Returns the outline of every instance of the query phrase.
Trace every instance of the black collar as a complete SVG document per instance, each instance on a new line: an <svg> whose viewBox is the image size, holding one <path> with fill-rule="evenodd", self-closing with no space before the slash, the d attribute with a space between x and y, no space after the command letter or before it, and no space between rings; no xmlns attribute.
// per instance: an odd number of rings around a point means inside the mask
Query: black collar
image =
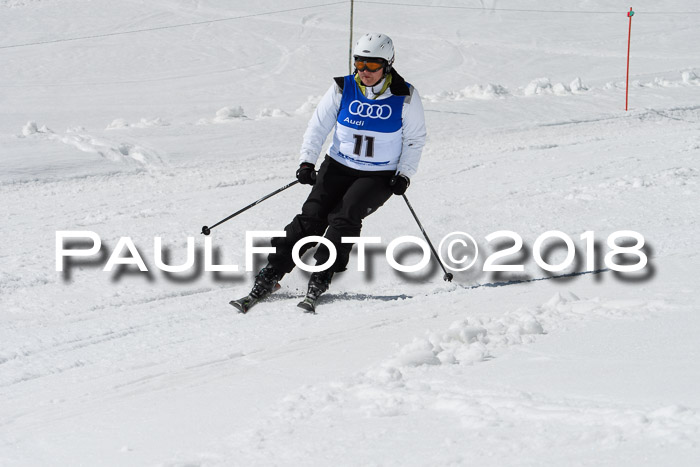
<svg viewBox="0 0 700 467"><path fill-rule="evenodd" d="M391 84L389 88L393 95L402 96L406 96L410 95L410 90L408 86L403 77L401 77L398 73L393 67L391 71L392 79Z"/></svg>

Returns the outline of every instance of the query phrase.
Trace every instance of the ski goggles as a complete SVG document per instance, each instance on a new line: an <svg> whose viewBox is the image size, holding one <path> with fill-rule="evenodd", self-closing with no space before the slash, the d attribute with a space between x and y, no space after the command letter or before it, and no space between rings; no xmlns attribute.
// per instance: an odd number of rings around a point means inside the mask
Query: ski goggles
<svg viewBox="0 0 700 467"><path fill-rule="evenodd" d="M354 60L354 65L358 71L362 71L377 72L385 67L386 62L382 60L372 59L362 59L358 58Z"/></svg>

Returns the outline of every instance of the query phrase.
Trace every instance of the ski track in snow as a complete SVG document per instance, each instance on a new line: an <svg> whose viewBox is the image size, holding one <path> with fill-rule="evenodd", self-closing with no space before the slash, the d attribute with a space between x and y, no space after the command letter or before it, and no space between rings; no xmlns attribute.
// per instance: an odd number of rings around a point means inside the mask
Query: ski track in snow
<svg viewBox="0 0 700 467"><path fill-rule="evenodd" d="M163 164L163 158L155 151L136 144L125 142L119 142L103 138L95 137L85 133L83 128L69 129L64 136L58 135L46 126L38 127L37 122L30 121L22 128L22 138L43 139L51 141L57 141L67 145L72 146L83 152L97 154L109 161L128 164L134 164L147 168L152 168Z"/></svg>

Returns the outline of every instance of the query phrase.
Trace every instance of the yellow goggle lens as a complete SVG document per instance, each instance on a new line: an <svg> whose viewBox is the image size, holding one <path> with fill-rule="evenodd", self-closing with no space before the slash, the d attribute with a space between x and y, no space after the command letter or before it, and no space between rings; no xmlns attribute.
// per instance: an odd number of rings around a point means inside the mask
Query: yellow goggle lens
<svg viewBox="0 0 700 467"><path fill-rule="evenodd" d="M384 67L384 64L382 63L373 62L361 60L356 60L354 63L356 68L360 71L365 71L365 69L370 72L374 72L378 71Z"/></svg>

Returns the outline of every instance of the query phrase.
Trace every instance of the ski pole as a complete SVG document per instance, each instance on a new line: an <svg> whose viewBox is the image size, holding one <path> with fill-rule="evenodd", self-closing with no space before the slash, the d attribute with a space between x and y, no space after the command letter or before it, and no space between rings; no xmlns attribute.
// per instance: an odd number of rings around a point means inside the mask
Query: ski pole
<svg viewBox="0 0 700 467"><path fill-rule="evenodd" d="M285 190L300 182L296 180L288 184L261 198L236 212L218 222L210 227L206 226L206 225L202 227L202 234L206 235L210 235L210 230L240 214L262 202L271 197Z"/></svg>
<svg viewBox="0 0 700 467"><path fill-rule="evenodd" d="M446 281L451 282L453 278L452 274L447 272L447 271L436 251L433 245L427 235L415 212L405 194L402 194L403 198L417 223L426 240L429 245L432 252L434 256L440 265L444 273L443 279Z"/></svg>

